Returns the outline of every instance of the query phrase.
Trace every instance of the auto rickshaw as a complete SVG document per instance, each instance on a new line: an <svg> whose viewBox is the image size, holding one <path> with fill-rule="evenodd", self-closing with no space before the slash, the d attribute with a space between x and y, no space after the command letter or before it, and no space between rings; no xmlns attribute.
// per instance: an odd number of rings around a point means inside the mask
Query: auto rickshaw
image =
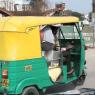
<svg viewBox="0 0 95 95"><path fill-rule="evenodd" d="M85 44L82 36L82 32L81 32L78 24L79 20L78 18L70 16L58 17L38 17L34 16L34 17L30 16L32 17L17 16L19 17L14 16L12 17L4 17L0 18L0 92L5 95L12 95L10 94L17 95L17 94L24 95L40 95L40 92L43 91L49 87L55 86L56 85L63 84L65 85L69 83L79 79L83 75L85 67ZM51 62L48 62L47 58L42 54L42 50L40 33L42 25L43 26L49 26L51 29L56 40L56 42L52 51L53 51L53 55L52 60ZM57 24L61 24L58 27Z"/></svg>

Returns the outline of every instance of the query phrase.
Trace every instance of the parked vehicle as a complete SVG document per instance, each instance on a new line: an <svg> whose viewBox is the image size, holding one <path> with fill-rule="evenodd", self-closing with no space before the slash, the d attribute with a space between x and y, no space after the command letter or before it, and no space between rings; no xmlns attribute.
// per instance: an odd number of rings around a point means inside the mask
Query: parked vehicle
<svg viewBox="0 0 95 95"><path fill-rule="evenodd" d="M13 16L15 17L3 17L0 21L0 84L0 92L4 94L4 95L11 94L15 95L19 94L24 95L40 95L40 92L49 87L60 84L65 84L65 85L75 80L81 79L79 78L83 76L84 76L85 62L85 44L83 39L82 34L78 25L79 19L75 17L68 17L70 16L64 17L17 17ZM50 27L54 36L55 40L55 44L52 50L53 58L52 56L51 61L48 61L45 55L42 54L41 43L40 31L42 26L46 26ZM46 52L45 50L44 53Z"/></svg>

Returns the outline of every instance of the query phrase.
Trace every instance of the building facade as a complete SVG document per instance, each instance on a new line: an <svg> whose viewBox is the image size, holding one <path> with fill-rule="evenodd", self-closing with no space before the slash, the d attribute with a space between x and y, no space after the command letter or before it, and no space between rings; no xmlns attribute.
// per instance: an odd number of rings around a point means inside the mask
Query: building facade
<svg viewBox="0 0 95 95"><path fill-rule="evenodd" d="M14 6L15 2L14 1L16 0L0 0L0 8L6 9L6 10L10 11L14 11Z"/></svg>

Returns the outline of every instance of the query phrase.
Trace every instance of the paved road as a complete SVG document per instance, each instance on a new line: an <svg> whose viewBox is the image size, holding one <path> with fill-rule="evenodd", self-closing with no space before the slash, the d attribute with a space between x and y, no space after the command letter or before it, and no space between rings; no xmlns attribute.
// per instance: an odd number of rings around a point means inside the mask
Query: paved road
<svg viewBox="0 0 95 95"><path fill-rule="evenodd" d="M87 75L84 85L76 87L75 87L72 83L68 85L68 86L64 88L63 86L56 87L52 89L50 89L46 92L48 93L58 91L60 91L58 90L62 91L66 89L67 90L68 89L72 89L70 90L74 89L87 88L95 88L95 49L88 49L86 52L86 56L87 66L87 70L86 68Z"/></svg>
<svg viewBox="0 0 95 95"><path fill-rule="evenodd" d="M87 75L86 80L83 86L79 87L81 88L82 87L91 88L95 88L95 49L88 49L86 52L86 58L87 64L87 68L86 72L87 70Z"/></svg>

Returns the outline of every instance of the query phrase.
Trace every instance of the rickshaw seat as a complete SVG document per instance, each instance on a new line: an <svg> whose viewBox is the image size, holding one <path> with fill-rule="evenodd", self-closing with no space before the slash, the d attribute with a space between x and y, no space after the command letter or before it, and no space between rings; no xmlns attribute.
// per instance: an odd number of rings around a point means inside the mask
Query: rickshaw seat
<svg viewBox="0 0 95 95"><path fill-rule="evenodd" d="M49 75L54 83L55 82L56 82L58 78L61 74L61 72L62 72L60 67L49 67L48 73L49 71Z"/></svg>
<svg viewBox="0 0 95 95"><path fill-rule="evenodd" d="M61 68L60 66L59 68L59 66L60 52L58 51L53 51L53 57L51 63L51 65L49 67L48 73L49 71L49 75L54 83L55 82L56 82L59 77L60 76L62 71Z"/></svg>

